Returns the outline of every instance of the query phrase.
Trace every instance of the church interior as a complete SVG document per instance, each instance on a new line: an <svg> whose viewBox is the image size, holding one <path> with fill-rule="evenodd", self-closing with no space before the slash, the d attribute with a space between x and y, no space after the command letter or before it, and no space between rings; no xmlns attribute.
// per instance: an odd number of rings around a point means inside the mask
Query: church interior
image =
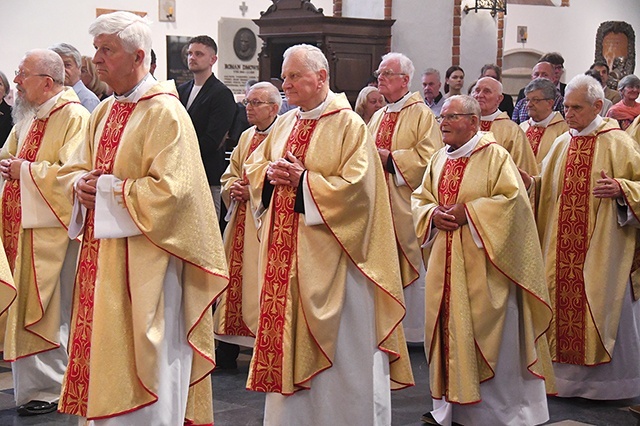
<svg viewBox="0 0 640 426"><path fill-rule="evenodd" d="M562 83L586 71L595 60L605 60L613 69L616 62L629 73L639 75L634 32L640 30L640 0L264 0L234 0L205 2L197 0L137 0L33 1L5 0L2 10L0 68L11 80L24 53L32 48L44 48L63 41L76 46L83 55L92 56L94 49L87 27L103 11L125 10L146 15L153 23L153 48L158 58L155 77L160 80L185 78L186 65L181 63L180 49L192 35L208 34L218 42L220 52L213 72L231 88L239 101L243 95L245 81L250 78L267 81L278 78L282 52L289 46L303 42L317 44L329 58L332 90L346 93L353 104L358 93L378 66L381 56L389 51L402 52L412 59L416 70L411 86L411 91L422 91L420 76L426 68L436 68L442 75L453 64L465 70L464 94L478 78L483 65L493 63L502 68L504 93L515 97L530 79L531 70L542 54L558 51L565 59ZM245 390L251 351L243 349L236 369L215 371L212 377L215 425L259 425L263 423L264 394ZM640 399L601 402L577 398L560 398L548 396L550 425L640 425L640 415L629 411L629 407L640 404ZM392 393L393 425L421 425L420 416L431 408L427 363L421 345L410 345L410 355L416 386ZM32 417L20 417L16 414L10 364L2 362L0 366L0 425L77 425L76 417L55 413ZM613 22L624 22L629 29L619 37L611 37ZM256 39L243 46L240 35L245 28Z"/></svg>

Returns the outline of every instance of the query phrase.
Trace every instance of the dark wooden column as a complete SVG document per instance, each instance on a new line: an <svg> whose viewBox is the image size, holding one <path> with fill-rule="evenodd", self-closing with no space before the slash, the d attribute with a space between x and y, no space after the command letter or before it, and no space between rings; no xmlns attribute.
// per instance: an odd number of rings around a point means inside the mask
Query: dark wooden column
<svg viewBox="0 0 640 426"><path fill-rule="evenodd" d="M259 26L259 37L263 40L262 49L259 55L260 79L266 81L274 77L280 78L283 52L289 47L301 43L312 44L321 49L329 61L330 69L330 86L333 91L346 93L353 105L359 92L378 65L383 54L387 53L391 35L391 27L395 21L390 19L381 20L323 16L322 11L306 0L280 0L274 2L266 11L261 13L261 18L253 21Z"/></svg>

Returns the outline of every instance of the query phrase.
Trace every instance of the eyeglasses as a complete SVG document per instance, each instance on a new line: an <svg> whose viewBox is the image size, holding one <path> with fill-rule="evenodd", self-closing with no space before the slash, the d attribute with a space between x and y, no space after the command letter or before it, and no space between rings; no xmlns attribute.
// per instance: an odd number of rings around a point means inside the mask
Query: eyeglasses
<svg viewBox="0 0 640 426"><path fill-rule="evenodd" d="M250 104L254 108L259 106L263 104L272 104L275 102L268 102L261 101L254 99L250 100L246 98L242 100L242 104L246 106Z"/></svg>
<svg viewBox="0 0 640 426"><path fill-rule="evenodd" d="M553 100L550 98L543 98L537 99L539 98L533 98L531 99L525 98L525 103L535 105L542 101Z"/></svg>
<svg viewBox="0 0 640 426"><path fill-rule="evenodd" d="M390 70L385 70L383 71L378 70L374 71L373 76L376 78L385 77L383 78L387 79L393 76L400 75L405 75L407 74L401 72L399 73L394 72Z"/></svg>
<svg viewBox="0 0 640 426"><path fill-rule="evenodd" d="M54 78L47 74L31 74L27 75L24 71L21 70L21 71L16 70L15 72L15 76L18 77L19 77L24 80L32 76L47 77L53 79Z"/></svg>
<svg viewBox="0 0 640 426"><path fill-rule="evenodd" d="M457 121L463 116L471 116L476 115L473 113L458 113L454 114L439 115L436 119L440 124L446 120L451 121Z"/></svg>

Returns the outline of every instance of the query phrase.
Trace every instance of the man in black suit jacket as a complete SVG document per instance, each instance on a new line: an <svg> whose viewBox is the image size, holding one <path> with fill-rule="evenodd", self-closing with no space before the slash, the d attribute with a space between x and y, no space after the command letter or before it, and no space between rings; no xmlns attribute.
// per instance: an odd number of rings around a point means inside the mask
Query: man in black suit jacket
<svg viewBox="0 0 640 426"><path fill-rule="evenodd" d="M218 217L220 217L220 178L226 167L224 155L224 143L225 137L231 126L237 109L233 94L212 72L212 67L217 60L217 45L211 37L204 35L192 38L189 42L188 53L188 68L194 74L194 79L178 87L178 91L180 100L187 110L191 118L197 134L203 163L214 200Z"/></svg>

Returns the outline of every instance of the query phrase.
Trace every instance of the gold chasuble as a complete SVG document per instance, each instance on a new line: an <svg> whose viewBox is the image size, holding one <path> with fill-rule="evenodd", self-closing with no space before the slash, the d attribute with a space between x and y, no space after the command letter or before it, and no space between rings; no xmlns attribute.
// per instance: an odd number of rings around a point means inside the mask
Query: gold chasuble
<svg viewBox="0 0 640 426"><path fill-rule="evenodd" d="M640 215L640 147L611 119L605 119L591 134L573 137L568 133L562 135L549 154L540 178L536 180L535 196L537 200L538 227L545 260L545 273L555 314L553 323L548 333L550 347L553 360L560 363L591 366L610 362L616 340L624 294L631 276L635 300L640 296L636 267L632 267L638 231L634 226L619 226L617 212L620 207L615 199L593 197L592 191L603 170L620 185L624 200L637 220Z"/></svg>
<svg viewBox="0 0 640 426"><path fill-rule="evenodd" d="M229 286L222 296L214 314L215 332L219 335L255 337L258 324L259 299L258 274L258 256L259 244L257 230L249 201L236 204L235 210L225 230L224 242L229 270ZM253 126L242 134L237 146L232 153L229 166L221 178L222 190L222 196L227 206L231 205L229 193L231 186L238 180L244 178L243 166L249 156L262 142L268 134L255 131L257 127Z"/></svg>
<svg viewBox="0 0 640 426"><path fill-rule="evenodd" d="M511 120L506 112L501 112L493 121L481 120L481 131L489 132L493 133L495 140L508 151L516 164L519 168L534 176L538 174L538 168L536 158L525 134L519 126Z"/></svg>
<svg viewBox="0 0 640 426"><path fill-rule="evenodd" d="M543 263L533 215L527 194L516 166L505 149L497 144L489 132L481 138L469 156L453 159L446 156L446 147L435 154L427 168L422 186L414 193L412 201L417 233L423 242L431 239L424 252L427 269L426 283L427 287L425 345L429 367L430 386L432 398L462 404L481 401L480 383L494 378L503 337L509 292L515 287L521 330L519 344L530 373L546 380L548 391L554 387L552 370L545 333L551 321L550 302L542 273ZM432 216L436 206L463 203L469 222L451 233L432 229ZM478 247L471 230L472 224L483 247Z"/></svg>
<svg viewBox="0 0 640 426"><path fill-rule="evenodd" d="M625 131L629 134L630 134L633 139L639 144L640 144L640 114Z"/></svg>
<svg viewBox="0 0 640 426"><path fill-rule="evenodd" d="M214 366L214 348L211 306L227 285L226 264L209 189L200 157L196 135L188 115L179 102L174 82L155 83L136 103L116 101L113 97L98 106L91 116L89 135L60 172L60 179L67 184L67 192L71 194L73 184L80 175L95 168L121 179L123 204L142 235L120 238L94 239L94 210L87 212L75 286L69 348L69 365L64 379L59 411L93 419L114 417L142 408L157 401L159 345L164 338L164 280L172 257L182 262L182 273L177 277L182 287L182 308L184 312L185 334L193 352L190 385L189 404L187 408L187 420L197 424L212 424L210 374Z"/></svg>
<svg viewBox="0 0 640 426"><path fill-rule="evenodd" d="M543 160L549 152L554 141L561 135L569 130L567 123L559 112L553 111L553 117L546 127L543 126L531 125L530 119L521 123L520 126L525 133L536 159L539 170Z"/></svg>
<svg viewBox="0 0 640 426"><path fill-rule="evenodd" d="M9 180L4 182L2 189L2 239L18 291L18 298L8 311L4 358L11 361L59 347L60 313L60 276L69 242L66 228L69 222L71 207L70 199L60 195L62 191L56 180L57 171L68 159L69 153L82 143L86 135L89 113L81 104L73 89L67 88L49 105L45 103L38 112L38 118L25 120L15 126L0 152L0 160L14 156L30 161L28 175L53 215L56 224L46 227L22 228L21 180ZM5 306L14 296L0 296L0 306Z"/></svg>
<svg viewBox="0 0 640 426"><path fill-rule="evenodd" d="M383 190L384 175L377 152L364 123L351 109L345 96L340 94L327 101L318 119L298 119L298 109L280 117L265 140L248 159L245 169L250 183L252 204L257 212L263 212L262 194L268 162L282 158L288 150L304 162L307 188L312 197L304 201L315 204L323 221L317 225L305 225L305 215L294 211L296 189L288 186L277 186L265 213L261 216L260 281L260 317L247 385L247 389L288 395L311 386L310 379L332 366L346 287L347 268L354 264L373 287L375 315L371 320L375 327L377 347L389 355L391 388L397 389L412 385L413 381L401 321L405 312L396 247L388 244L394 237L388 194Z"/></svg>
<svg viewBox="0 0 640 426"><path fill-rule="evenodd" d="M405 287L417 280L422 261L420 248L415 234L411 212L411 193L419 186L427 164L432 155L443 146L441 134L433 112L425 104L420 92L412 93L398 112L388 112L389 106L383 108L374 114L368 126L378 148L389 150L397 172L407 185L397 186L394 175L385 170L385 179L389 193L396 240L401 257L400 260L403 283Z"/></svg>

